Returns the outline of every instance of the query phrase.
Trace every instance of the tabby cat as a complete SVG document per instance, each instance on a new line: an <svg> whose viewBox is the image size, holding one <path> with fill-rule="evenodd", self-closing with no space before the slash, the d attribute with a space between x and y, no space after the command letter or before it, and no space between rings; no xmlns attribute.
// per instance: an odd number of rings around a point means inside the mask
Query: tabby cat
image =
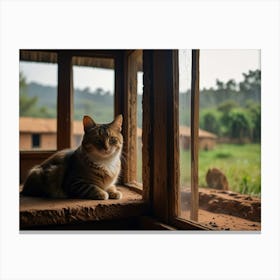
<svg viewBox="0 0 280 280"><path fill-rule="evenodd" d="M95 199L105 200L109 198L114 199L122 199L122 193L116 189L115 184L120 172L121 164L120 160L123 142L123 138L121 133L122 121L122 115L118 115L113 122L106 124L96 124L92 118L88 116L84 116L83 120L84 132L82 143L76 150L63 150L56 153L41 164L34 167L29 173L22 190L22 195L31 196L38 196L56 198L72 198Z"/></svg>

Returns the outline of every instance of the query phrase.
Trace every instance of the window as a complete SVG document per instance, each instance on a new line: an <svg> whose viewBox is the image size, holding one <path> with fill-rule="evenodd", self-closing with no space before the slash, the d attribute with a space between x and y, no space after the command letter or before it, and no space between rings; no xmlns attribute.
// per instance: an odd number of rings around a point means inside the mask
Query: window
<svg viewBox="0 0 280 280"><path fill-rule="evenodd" d="M143 188L142 183L143 182L142 177L142 129L143 131L142 124L143 115L142 117L143 109L142 110L143 85L143 51L138 50L137 61L137 66L138 64L137 71L137 181L139 186Z"/></svg>
<svg viewBox="0 0 280 280"><path fill-rule="evenodd" d="M130 51L105 51L75 50L71 51L65 50L56 50L54 58L51 52L29 51L21 50L21 59L28 60L35 60L40 59L44 61L50 60L57 63L58 67L57 72L58 81L57 92L57 119L53 121L51 125L57 127L56 149L59 150L70 147L75 148L81 143L83 132L82 121L83 115L91 115L98 123L111 122L115 115L122 113L124 117L123 129L124 143L124 160L122 164L123 171L119 183L136 186L140 186L137 181L137 175L141 180L141 166L142 146L141 142L142 106L141 102L143 85L142 54L142 50ZM25 177L28 169L35 164L40 162L49 156L52 152L41 154L36 153L36 159L34 154L22 151L21 156L21 174L21 178ZM41 136L41 147L43 144L43 136ZM137 138L137 121L139 126Z"/></svg>
<svg viewBox="0 0 280 280"><path fill-rule="evenodd" d="M127 94L128 94L125 105L127 109L127 117L130 119L128 125L127 131L126 131L128 139L127 148L124 153L127 163L128 172L125 173L124 179L126 183L142 188L142 107L143 85L143 74L142 70L143 60L143 54L142 50L135 50L127 53Z"/></svg>
<svg viewBox="0 0 280 280"><path fill-rule="evenodd" d="M35 148L43 150L55 150L57 146L57 127L56 123L57 113L57 64L55 63L34 62L26 61L20 61L20 81L19 85L20 93L20 120L19 124L20 130L20 150L31 150ZM33 145L33 135L37 135L40 134L41 141L39 145ZM39 51L37 59L39 60L43 60L44 53L40 52ZM56 55L51 52L51 56L56 57Z"/></svg>
<svg viewBox="0 0 280 280"><path fill-rule="evenodd" d="M232 50L200 50L200 102L199 109L200 113L199 162L199 182L200 204L198 221L216 229L251 230L260 229L261 223L260 211L261 179L260 158L261 150L260 143L261 127L260 123L261 117L261 85L260 50L249 50L236 49Z"/></svg>
<svg viewBox="0 0 280 280"><path fill-rule="evenodd" d="M62 50L57 50L58 76L57 117L57 149L69 148L73 145L77 145L80 140L80 136L74 133L76 128L74 119L79 117L84 114L88 114L94 117L94 113L99 113L100 122L107 122L112 120L113 116L122 113L124 116L123 131L124 139L124 151L129 151L130 147L136 155L133 159L130 152L129 158L125 160L123 164L123 176L120 182L123 185L128 185L132 182L130 178L136 179L137 173L131 173L131 166L137 162L137 152L136 146L137 140L137 112L137 85L137 77L142 75L136 73L142 70L137 65L138 51L90 51L76 50L72 51ZM78 71L81 70L85 73L84 62L89 70L90 67L103 68L107 67L111 70L98 69L98 71L109 71L111 84L111 89L102 90L102 79L94 78L89 82L97 87L93 89L97 98L92 104L96 108L84 108L87 106L80 106L75 91L79 87L75 85L79 82ZM124 201L111 202L118 208L114 208L118 216L121 212L120 218L129 218L147 213L148 203L140 199L142 196L122 186L122 191L128 195L128 199L124 198ZM26 177L26 171L30 167L48 157L52 153L40 153L36 152L21 152L21 178ZM106 97L110 103L107 107L107 115L101 116L105 111L96 101ZM84 94L92 94L92 89L82 88ZM33 227L34 223L29 220L28 225L23 223L28 228ZM93 206L103 203L96 201ZM97 65L92 65L93 61L98 61ZM110 216L115 217L115 213L111 212ZM105 217L108 213L105 210ZM33 51L27 51L32 54ZM126 211L126 206L129 211Z"/></svg>
<svg viewBox="0 0 280 280"><path fill-rule="evenodd" d="M101 122L110 122L114 115L123 114L123 135L124 139L122 173L119 182L126 191L133 189L142 194L131 204L139 215L149 215L158 222L181 229L226 229L211 221L215 216L215 212L226 209L225 204L215 201L218 191L221 196L230 196L238 200L242 193L246 193L240 205L248 204L251 210L241 212L246 214L255 213L260 219L260 201L251 195L251 178L247 175L242 176L240 194L233 189L228 190L206 190L205 175L201 170L210 168L213 158L202 165L205 155L213 155L220 160L228 160L229 151L213 151L220 139L213 137L213 131L205 126L215 123L204 118L203 100L208 105L216 105L211 101L217 99L222 100L225 89L240 101L245 101L239 93L240 90L246 91L246 96L260 100L260 71L245 73L243 83L239 83L238 92L233 82L219 84L219 96L212 92L209 99L209 91L199 88L199 84L204 79L202 68L200 68L200 50L115 50L109 51L69 50L57 50L53 62L58 64L57 109L57 137L56 141L58 150L77 146L81 140L80 134L75 134L81 127L81 119L84 114L97 115ZM231 131L222 130L223 137L236 133L238 141L245 140L249 137L255 141L260 141L260 107L248 102L242 110L250 109L250 134L243 127L231 121ZM28 169L50 156L53 152L29 151L20 151L21 167L21 178L25 177ZM84 77L87 71L97 68L97 72L109 71L111 88L106 90L101 78L97 76L88 79L86 86L77 86L82 81L77 71L82 71ZM201 207L206 200L214 212L204 220L200 219L204 211L211 211ZM79 90L88 97L95 94L95 100L88 102L80 102L77 97ZM20 55L26 59L30 56L38 59L36 51L30 51L24 57L24 50ZM101 110L99 101L106 98L110 105ZM32 130L32 134L40 134L41 140L34 139L35 146L43 142L42 134ZM251 159L257 162L256 166L259 173L260 158L259 154ZM47 52L39 59L47 61L53 57ZM250 223L255 225L256 229L260 229L260 223L251 220ZM223 105L220 109L227 112L228 106ZM75 117L79 123L80 128L76 127ZM150 220L143 219L144 223L150 224ZM253 179L258 179L261 173L257 174ZM205 64L210 69L208 60ZM106 117L101 115L107 111ZM139 197L144 198L139 203Z"/></svg>
<svg viewBox="0 0 280 280"><path fill-rule="evenodd" d="M32 134L32 148L39 148L41 145L41 141L40 141L41 139L40 134Z"/></svg>
<svg viewBox="0 0 280 280"><path fill-rule="evenodd" d="M260 76L259 51L255 50L200 50L200 60L192 63L193 71L187 71L187 66L191 60L186 51L179 51L179 123L187 123L190 115L191 130L190 137L194 142L190 145L191 151L187 152L188 145L181 140L183 133L181 125L179 130L180 144L180 196L180 206L179 217L193 220L217 230L255 230L260 229L260 192L261 188L260 177ZM182 95L181 76L188 82L188 76L192 78L191 89L186 89ZM198 92L198 79L201 85ZM181 110L183 105L188 110Z"/></svg>
<svg viewBox="0 0 280 280"><path fill-rule="evenodd" d="M191 153L191 76L192 50L179 50L178 56L179 66L179 136L180 158L180 195L181 199L180 203L181 207L180 212L180 217L187 219L191 218Z"/></svg>

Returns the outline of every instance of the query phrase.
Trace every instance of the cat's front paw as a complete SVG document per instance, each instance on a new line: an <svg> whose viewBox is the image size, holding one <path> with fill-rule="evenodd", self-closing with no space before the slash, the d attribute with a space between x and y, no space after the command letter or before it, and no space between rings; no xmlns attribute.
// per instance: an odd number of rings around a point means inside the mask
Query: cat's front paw
<svg viewBox="0 0 280 280"><path fill-rule="evenodd" d="M122 193L119 191L115 191L113 192L109 192L109 198L112 199L122 199Z"/></svg>
<svg viewBox="0 0 280 280"><path fill-rule="evenodd" d="M106 192L102 192L104 193L100 194L100 198L98 199L107 200L109 199L109 194Z"/></svg>
<svg viewBox="0 0 280 280"><path fill-rule="evenodd" d="M101 200L108 200L109 198L109 194L106 192L102 190L101 190L97 192L96 192L93 197L91 197L92 199Z"/></svg>

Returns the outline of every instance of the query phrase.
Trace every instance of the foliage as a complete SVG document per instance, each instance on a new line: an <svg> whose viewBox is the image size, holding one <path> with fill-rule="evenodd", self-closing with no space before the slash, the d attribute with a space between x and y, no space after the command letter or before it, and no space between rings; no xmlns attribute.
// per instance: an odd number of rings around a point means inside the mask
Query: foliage
<svg viewBox="0 0 280 280"><path fill-rule="evenodd" d="M260 144L246 144L242 145L232 144L218 144L215 149L206 151L202 150L199 151L199 187L206 187L207 185L205 178L208 169L214 167L218 168L224 172L228 179L231 191L242 193L257 195L261 195L261 165ZM180 150L180 182L182 186L190 186L190 150Z"/></svg>
<svg viewBox="0 0 280 280"><path fill-rule="evenodd" d="M210 132L220 135L220 131L221 127L220 122L221 124L220 118L221 120L221 113L216 110L211 109L209 110L204 110L201 115L200 118L200 127Z"/></svg>
<svg viewBox="0 0 280 280"><path fill-rule="evenodd" d="M54 112L53 108L49 108L46 106L38 106L38 101L39 97L37 96L30 96L28 93L28 86L26 82L26 78L22 72L20 72L19 80L20 96L20 116L39 117L44 117L46 118L55 117L55 110Z"/></svg>
<svg viewBox="0 0 280 280"><path fill-rule="evenodd" d="M214 133L221 137L225 137L237 139L242 143L245 139L254 142L260 142L261 138L261 108L260 104L261 96L261 70L256 70L254 71L250 70L247 74L243 73L244 80L237 84L233 79L225 83L219 80L216 81L216 89L203 89L200 93L200 127Z"/></svg>
<svg viewBox="0 0 280 280"><path fill-rule="evenodd" d="M229 137L235 139L239 139L240 141L245 138L251 138L251 134L252 124L251 119L247 111L243 109L238 108L230 111L228 115L228 119Z"/></svg>
<svg viewBox="0 0 280 280"><path fill-rule="evenodd" d="M260 104L260 70L243 73L244 80L238 84L232 79L226 82L217 80L215 89L211 88L201 90L200 99L200 109L201 127L222 136L226 136L230 134L228 127L229 120L227 118L230 111L235 108L243 108L249 111L252 124L252 137L254 141L260 141L260 110L257 109ZM23 73L20 73L20 116L47 117L56 117L57 97L57 87L45 86L32 82L27 84ZM94 116L100 122L106 122L111 120L113 116L114 98L113 94L100 88L92 92L89 87L82 89L74 89L74 119L81 120L83 115L88 114ZM179 94L179 119L180 125L190 125L190 104L191 100L190 95L190 89L187 92ZM138 95L137 102L137 123L140 128L142 125L142 95ZM211 117L215 123L210 123ZM251 102L250 107L248 102Z"/></svg>
<svg viewBox="0 0 280 280"><path fill-rule="evenodd" d="M252 123L252 137L254 142L260 142L261 138L261 108L260 104L257 104L253 102L248 102L247 105L247 109L250 115Z"/></svg>

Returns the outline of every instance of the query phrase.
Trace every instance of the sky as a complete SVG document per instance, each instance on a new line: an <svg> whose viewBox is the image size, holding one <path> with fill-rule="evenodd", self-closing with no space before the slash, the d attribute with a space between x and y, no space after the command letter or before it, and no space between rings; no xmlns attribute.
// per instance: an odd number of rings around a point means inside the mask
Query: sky
<svg viewBox="0 0 280 280"><path fill-rule="evenodd" d="M204 88L215 87L216 79L226 82L230 79L234 79L239 83L242 79L242 73L246 73L251 70L261 69L261 65L260 50L200 50L200 88ZM82 89L89 87L92 92L97 88L100 87L107 91L114 92L114 71L89 67L85 67L73 66L74 88L78 88ZM36 82L45 85L57 86L57 66L54 64L40 63L20 62L20 69L25 75L27 82ZM190 87L191 55L191 50L179 50L179 70L180 74L179 81L180 92L186 91ZM138 75L138 93L142 93L142 75Z"/></svg>

